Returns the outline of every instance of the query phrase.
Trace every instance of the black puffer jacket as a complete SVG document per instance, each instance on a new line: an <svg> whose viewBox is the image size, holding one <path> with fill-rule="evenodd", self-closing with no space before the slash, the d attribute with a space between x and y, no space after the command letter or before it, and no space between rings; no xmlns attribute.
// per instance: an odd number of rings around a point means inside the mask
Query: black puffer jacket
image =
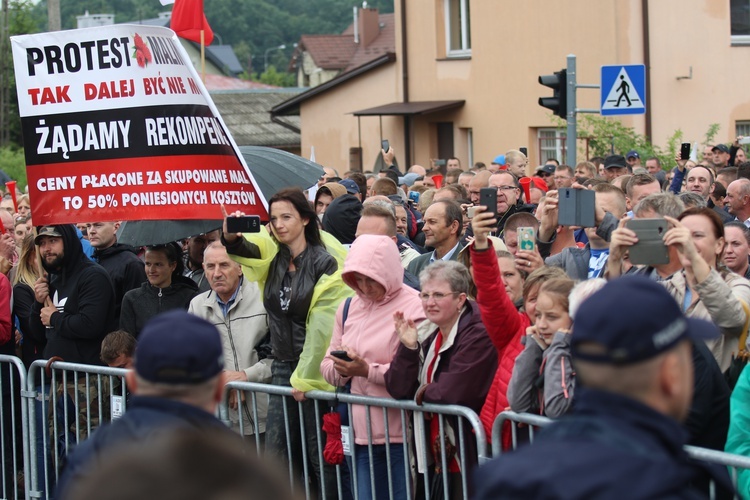
<svg viewBox="0 0 750 500"><path fill-rule="evenodd" d="M306 321L315 285L324 274L332 274L339 268L336 260L321 246L308 245L306 249L293 260L297 270L291 281L292 296L287 312L282 311L280 297L282 282L292 259L289 247L279 244L279 250L271 264L263 293L264 305L268 314L272 350L274 358L283 361L298 361L303 348L306 334ZM233 244L227 244L222 235L222 241L226 246L228 254L248 258L260 258L260 252L257 246L243 238L237 239Z"/></svg>
<svg viewBox="0 0 750 500"><path fill-rule="evenodd" d="M115 296L112 282L106 270L86 257L73 225L68 224L55 226L62 235L64 247L64 255L60 269L52 269L42 262L49 277L49 295L59 311L51 315L51 328L47 329L41 322L40 313L44 305L34 300L29 321L31 333L37 342L47 341L44 351L44 358L59 356L68 362L99 365L103 363L99 358L101 342L105 335L117 327L114 317L115 303Z"/></svg>
<svg viewBox="0 0 750 500"><path fill-rule="evenodd" d="M175 309L182 309L187 311L191 301L198 293L198 287L192 279L181 276L173 276L171 286L161 289L152 285L147 281L138 288L127 292L123 299L120 318L120 328L133 335L137 338L148 320L160 313Z"/></svg>

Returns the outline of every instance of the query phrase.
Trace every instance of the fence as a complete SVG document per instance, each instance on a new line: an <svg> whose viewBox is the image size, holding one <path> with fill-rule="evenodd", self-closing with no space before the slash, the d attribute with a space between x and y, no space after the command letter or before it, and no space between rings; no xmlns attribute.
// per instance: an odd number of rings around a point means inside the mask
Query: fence
<svg viewBox="0 0 750 500"><path fill-rule="evenodd" d="M45 360L37 360L29 368L25 396L28 400L28 452L25 470L30 472L26 487L30 498L48 498L53 491L66 456L81 441L87 438L96 427L119 416L126 410L127 396L124 378L126 370L108 367L61 362L49 363Z"/></svg>
<svg viewBox="0 0 750 500"><path fill-rule="evenodd" d="M306 448L308 429L302 424L305 412L313 411L318 443L324 443L325 439L321 432L323 411L339 404L345 405L348 422L353 422L356 408L362 409L365 417L365 436L353 436L367 442L361 445L351 444L353 459L348 461L352 480L347 484L347 465L335 466L335 486L338 499L358 498L359 482L363 479L369 481L373 499L377 488L388 488L388 497L394 499L413 498L413 488L421 489L428 499L435 488L441 488L444 498L469 497L469 473L457 475L449 473L450 457L445 445L440 447L438 463L439 473L414 474L420 470L420 465L430 462L431 447L420 446L420 427L427 428L432 419L437 419L438 438L441 443L453 433L460 471L469 471L473 465L485 462L488 458L484 429L476 413L466 407L450 405L418 404L412 402L348 394L338 394L320 391L312 391L305 394L308 399L323 404L307 405L292 399L292 388L245 382L233 382L226 385L228 393L234 392L236 401L244 394L246 404L253 410L252 421L259 422L259 398L264 396L281 397L287 457L293 456L292 437L295 430L290 428L295 419L292 414L296 411L300 413L300 423L302 470L295 470L294 460L286 460L290 479L294 487L300 477L307 478L313 466ZM389 437L392 425L400 424L401 434L395 443L405 459L400 467L392 445L379 448L373 430L373 421L381 411L384 435ZM318 493L321 498L330 498L325 485L334 483L333 478L326 479L324 466L315 471L317 483L322 486ZM396 495L394 489L400 474L404 474L405 496ZM383 452L385 477L378 477L376 463ZM236 422L226 422L238 427L241 434L248 434L244 428L244 420L236 416ZM303 481L306 499L315 496L311 490L313 486L310 481ZM220 413L224 419L230 412L228 396L224 401ZM411 443L415 443L416 454L413 458L417 465L410 464ZM317 462L323 464L322 445L317 448ZM364 464L370 468L363 473L358 470ZM359 453L366 454L366 459L358 457ZM259 441L258 434L254 432L254 440ZM351 497L347 494L351 486Z"/></svg>
<svg viewBox="0 0 750 500"><path fill-rule="evenodd" d="M437 472L430 468L433 446L427 440L425 430L433 426L440 444L451 438L461 471L469 471L472 465L489 460L484 429L477 415L467 407L429 404L419 405L413 402L318 391L306 392L307 402L294 401L290 387L232 381L224 390L238 401L239 412L231 407L231 397L225 397L219 409L220 418L243 434L259 455L263 450L263 440L257 431L264 420L265 399L276 398L281 409L283 454L289 457L295 455L294 446L299 445L300 461L287 460L289 479L293 488L303 485L306 498L358 498L359 484L366 480L373 498L377 489L387 489L389 499L413 498L418 492L429 498L436 492L446 498L468 498L470 493L469 474L450 474L451 452L448 446L439 446L436 455ZM13 356L0 355L0 444L3 466L0 472L2 498L48 498L54 487L66 455L101 423L116 418L126 410L127 398L123 369L58 362L36 361L27 371L19 359ZM360 424L359 444L349 442L346 464L324 467L323 446L314 449L309 443L324 443L323 415L336 406L343 408L344 417L353 422L358 416ZM536 415L504 412L495 419L492 431L492 455L501 454L501 432L504 422L511 422L512 448L521 443L520 423L524 425L523 438L533 441L536 429L548 425L552 420ZM750 469L750 458L688 446L686 452L695 459L729 467L736 485L738 469ZM389 446L381 446L378 432L388 437ZM398 485L403 483L404 493L399 492ZM395 424L399 429L393 437Z"/></svg>
<svg viewBox="0 0 750 500"><path fill-rule="evenodd" d="M538 415L528 414L521 414L510 411L506 411L497 416L493 424L492 433L492 450L494 456L499 456L502 452L501 439L502 429L505 422L512 422L512 447L516 450L518 443L518 424L528 425L528 433L529 441L533 443L535 429L544 427L552 423L552 419ZM685 450L689 456L696 460L728 467L733 485L737 487L737 469L750 469L750 457L741 456L714 450L685 445ZM709 492L711 500L716 498L715 486L712 481Z"/></svg>

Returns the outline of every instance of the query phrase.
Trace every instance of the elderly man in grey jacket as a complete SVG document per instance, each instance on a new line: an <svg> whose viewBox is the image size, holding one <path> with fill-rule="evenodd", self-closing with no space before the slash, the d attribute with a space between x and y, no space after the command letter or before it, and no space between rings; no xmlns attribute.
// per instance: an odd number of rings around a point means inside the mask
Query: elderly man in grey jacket
<svg viewBox="0 0 750 500"><path fill-rule="evenodd" d="M227 381L243 381L269 383L271 379L270 341L267 315L257 283L243 279L240 265L229 258L224 246L214 241L205 249L203 265L211 290L198 295L191 301L188 312L211 322L221 333L225 365L225 377ZM239 413L242 413L243 434L247 436L256 433L264 434L268 401L267 394L258 394L255 406L250 398L238 402L236 392L232 391L230 395L230 419L234 428L239 428Z"/></svg>

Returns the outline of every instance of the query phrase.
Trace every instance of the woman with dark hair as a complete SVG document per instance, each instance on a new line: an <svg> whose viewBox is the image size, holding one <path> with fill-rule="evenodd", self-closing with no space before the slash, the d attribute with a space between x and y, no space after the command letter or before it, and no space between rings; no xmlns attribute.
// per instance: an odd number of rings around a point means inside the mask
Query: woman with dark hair
<svg viewBox="0 0 750 500"><path fill-rule="evenodd" d="M742 334L747 317L746 309L750 303L750 281L733 273L720 262L725 247L724 228L721 220L714 210L706 207L700 208L695 207L685 210L677 219L665 217L671 226L664 236L665 245L676 248L683 269L663 283L682 307L687 316L713 321L723 334L717 339L705 341L723 372L728 369L733 355L746 346L739 346L739 338Z"/></svg>
<svg viewBox="0 0 750 500"><path fill-rule="evenodd" d="M148 320L159 313L174 309L182 309L187 310L191 301L198 293L198 287L192 279L183 276L184 267L181 250L175 242L164 245L148 246L145 252L145 269L148 281L144 282L141 287L128 291L123 298L120 319L120 329L124 330L137 338Z"/></svg>
<svg viewBox="0 0 750 500"><path fill-rule="evenodd" d="M299 188L285 188L269 199L270 236L267 231L244 235L227 233L225 220L223 241L230 256L242 265L245 278L258 283L263 292L264 305L268 313L271 344L274 360L272 366L272 385L292 386L295 399L302 402L304 418L300 415L297 404L285 405L281 396L270 396L266 430L266 448L270 453L284 456L291 450L290 462L295 475L302 477L304 459L313 466L308 478L318 490L318 498L326 498L336 492L335 473L332 467L319 463L319 449L325 445L317 440L320 430L316 424L315 402L304 399L304 392L315 389L332 391L333 387L324 380L319 367L330 342L336 311L342 300L354 293L345 285L340 276L347 250L334 238L318 229L316 214ZM299 431L301 417L305 428L306 453L305 457ZM290 429L288 444L286 426Z"/></svg>

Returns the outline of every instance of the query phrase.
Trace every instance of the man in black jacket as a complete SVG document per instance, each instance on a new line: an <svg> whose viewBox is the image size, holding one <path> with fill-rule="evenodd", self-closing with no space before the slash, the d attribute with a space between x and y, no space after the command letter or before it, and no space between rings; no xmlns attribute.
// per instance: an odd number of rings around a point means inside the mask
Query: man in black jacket
<svg viewBox="0 0 750 500"><path fill-rule="evenodd" d="M118 323L122 300L126 292L140 287L147 279L144 264L138 257L133 247L117 243L116 232L120 226L120 222L96 222L86 224L90 243L95 250L93 256L94 260L107 270L112 280L115 292L115 318Z"/></svg>
<svg viewBox="0 0 750 500"><path fill-rule="evenodd" d="M68 362L101 365L99 356L101 343L107 333L116 329L117 325L114 315L115 307L115 295L111 279L104 268L90 261L84 254L73 225L45 226L41 228L35 240L45 273L34 285L35 302L32 306L30 322L31 334L39 341L47 341L43 356L48 359L54 356L59 356Z"/></svg>

